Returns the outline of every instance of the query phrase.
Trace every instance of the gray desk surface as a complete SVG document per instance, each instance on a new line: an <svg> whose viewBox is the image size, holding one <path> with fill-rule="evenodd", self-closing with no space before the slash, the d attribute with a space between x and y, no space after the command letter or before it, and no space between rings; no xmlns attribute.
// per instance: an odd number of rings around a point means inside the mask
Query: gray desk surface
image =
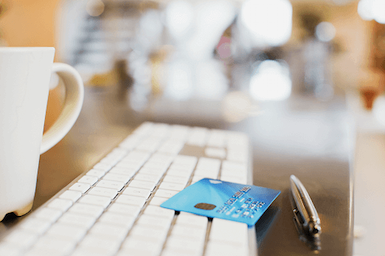
<svg viewBox="0 0 385 256"><path fill-rule="evenodd" d="M352 255L352 188L349 158L351 148L349 144L348 120L344 104L344 98L337 96L330 102L319 102L307 97L293 96L287 101L262 105L265 113L232 124L217 120L213 121L184 119L174 115L158 117L150 114L133 113L127 106L127 102L117 100L115 88L108 89L86 88L85 104L77 122L68 135L56 146L41 156L36 194L33 210L41 205L81 173L88 170L144 120L202 126L246 132L251 138L253 149L254 184L280 190L283 192L256 225L258 252L259 256L300 255L311 255L315 254L299 238L294 226L289 197L289 175L294 174L302 180L319 212L322 224L321 244L322 248L318 255ZM0 234L21 219L9 217L0 226Z"/></svg>

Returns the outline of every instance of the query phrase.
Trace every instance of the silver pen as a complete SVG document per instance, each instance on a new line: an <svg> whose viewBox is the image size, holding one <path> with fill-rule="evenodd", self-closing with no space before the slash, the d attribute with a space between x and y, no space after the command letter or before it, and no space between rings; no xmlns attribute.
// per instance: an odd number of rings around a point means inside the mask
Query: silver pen
<svg viewBox="0 0 385 256"><path fill-rule="evenodd" d="M290 177L292 195L293 197L293 211L295 218L295 220L300 227L296 227L302 229L306 235L314 236L318 236L321 232L321 222L316 209L308 193L303 185L299 179L296 176L292 175Z"/></svg>

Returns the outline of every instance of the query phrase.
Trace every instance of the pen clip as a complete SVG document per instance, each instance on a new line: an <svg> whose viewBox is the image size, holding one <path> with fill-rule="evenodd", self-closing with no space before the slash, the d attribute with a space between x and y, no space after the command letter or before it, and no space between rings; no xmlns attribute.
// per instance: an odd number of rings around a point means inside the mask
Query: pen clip
<svg viewBox="0 0 385 256"><path fill-rule="evenodd" d="M321 234L321 225L320 220L318 214L310 197L302 183L293 175L290 176L291 184L291 188L293 201L294 205L293 205L295 217L298 221L297 222L303 226L305 231L310 235L315 236Z"/></svg>
<svg viewBox="0 0 385 256"><path fill-rule="evenodd" d="M321 249L321 242L319 236L316 236L308 235L303 226L300 220L299 211L294 209L293 212L294 214L293 221L297 230L299 234L299 239L305 243L314 251L320 251Z"/></svg>
<svg viewBox="0 0 385 256"><path fill-rule="evenodd" d="M289 196L291 200L290 199L293 209L293 215L294 213L293 221L298 233L299 233L299 239L305 243L314 251L320 251L321 249L321 243L319 235L320 233L319 231L316 235L314 234L309 232L309 226L304 217L301 213L295 200L296 194L294 189L291 196Z"/></svg>

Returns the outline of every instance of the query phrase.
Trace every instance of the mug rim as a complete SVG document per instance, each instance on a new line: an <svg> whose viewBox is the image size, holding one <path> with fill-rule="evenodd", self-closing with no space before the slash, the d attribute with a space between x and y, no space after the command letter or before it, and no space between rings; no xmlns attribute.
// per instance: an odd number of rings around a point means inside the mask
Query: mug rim
<svg viewBox="0 0 385 256"><path fill-rule="evenodd" d="M2 46L4 47L0 47L0 52L17 52L34 51L51 51L56 49L53 47L14 47Z"/></svg>

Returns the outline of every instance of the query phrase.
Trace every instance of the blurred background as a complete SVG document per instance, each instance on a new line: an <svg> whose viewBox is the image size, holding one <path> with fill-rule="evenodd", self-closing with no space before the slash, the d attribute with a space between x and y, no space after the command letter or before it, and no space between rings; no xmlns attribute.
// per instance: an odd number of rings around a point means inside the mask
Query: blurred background
<svg viewBox="0 0 385 256"><path fill-rule="evenodd" d="M359 93L364 97L364 107L371 110L375 98L383 93L383 83L385 60L385 49L383 45L385 17L382 13L385 5L382 0L324 0L320 1L292 0L277 0L265 2L260 0L171 1L99 0L56 0L50 1L0 0L0 46L52 46L56 48L56 60L73 65L81 74L87 86L101 88L120 84L119 93L122 98L128 97L128 106L139 112L163 112L163 101L184 102L200 100L203 107L213 101L222 101L221 117L228 121L235 122L258 110L258 101L278 101L287 99L294 92L312 95L319 101L328 101L339 91ZM229 112L236 105L238 109Z"/></svg>
<svg viewBox="0 0 385 256"><path fill-rule="evenodd" d="M86 87L86 100L85 111L93 106L103 117L104 109L109 107L121 113L130 110L131 118L140 116L145 120L201 125L215 128L218 123L236 126L251 118L269 116L284 118L288 109L299 111L341 110L341 102L335 100L343 98L342 103L348 114L343 116L355 124L350 128L357 132L350 143L355 145L353 165L355 181L355 255L377 255L381 230L375 217L368 221L366 214L368 207L380 213L385 210L383 206L378 206L378 200L382 200L385 192L380 183L385 177L385 142L383 137L385 130L385 96L384 92L385 60L385 0L208 0L204 1L168 0L149 1L143 0L0 0L0 46L51 46L56 48L56 61L68 63L80 72ZM47 112L46 129L61 111L64 94L59 80L53 76ZM309 138L322 146L304 154L326 154L336 156L337 149L324 145L318 133ZM108 93L114 103L106 105L88 99L98 98L101 93ZM278 149L289 153L305 147L294 142ZM265 141L261 138L259 142L268 148L282 137L276 134ZM110 113L105 119L113 119L120 124L131 122L129 118L122 120ZM298 138L302 136L293 125L287 130ZM315 120L309 128L316 130L324 122ZM308 117L302 115L295 125L305 124ZM88 115L83 122L101 117Z"/></svg>

